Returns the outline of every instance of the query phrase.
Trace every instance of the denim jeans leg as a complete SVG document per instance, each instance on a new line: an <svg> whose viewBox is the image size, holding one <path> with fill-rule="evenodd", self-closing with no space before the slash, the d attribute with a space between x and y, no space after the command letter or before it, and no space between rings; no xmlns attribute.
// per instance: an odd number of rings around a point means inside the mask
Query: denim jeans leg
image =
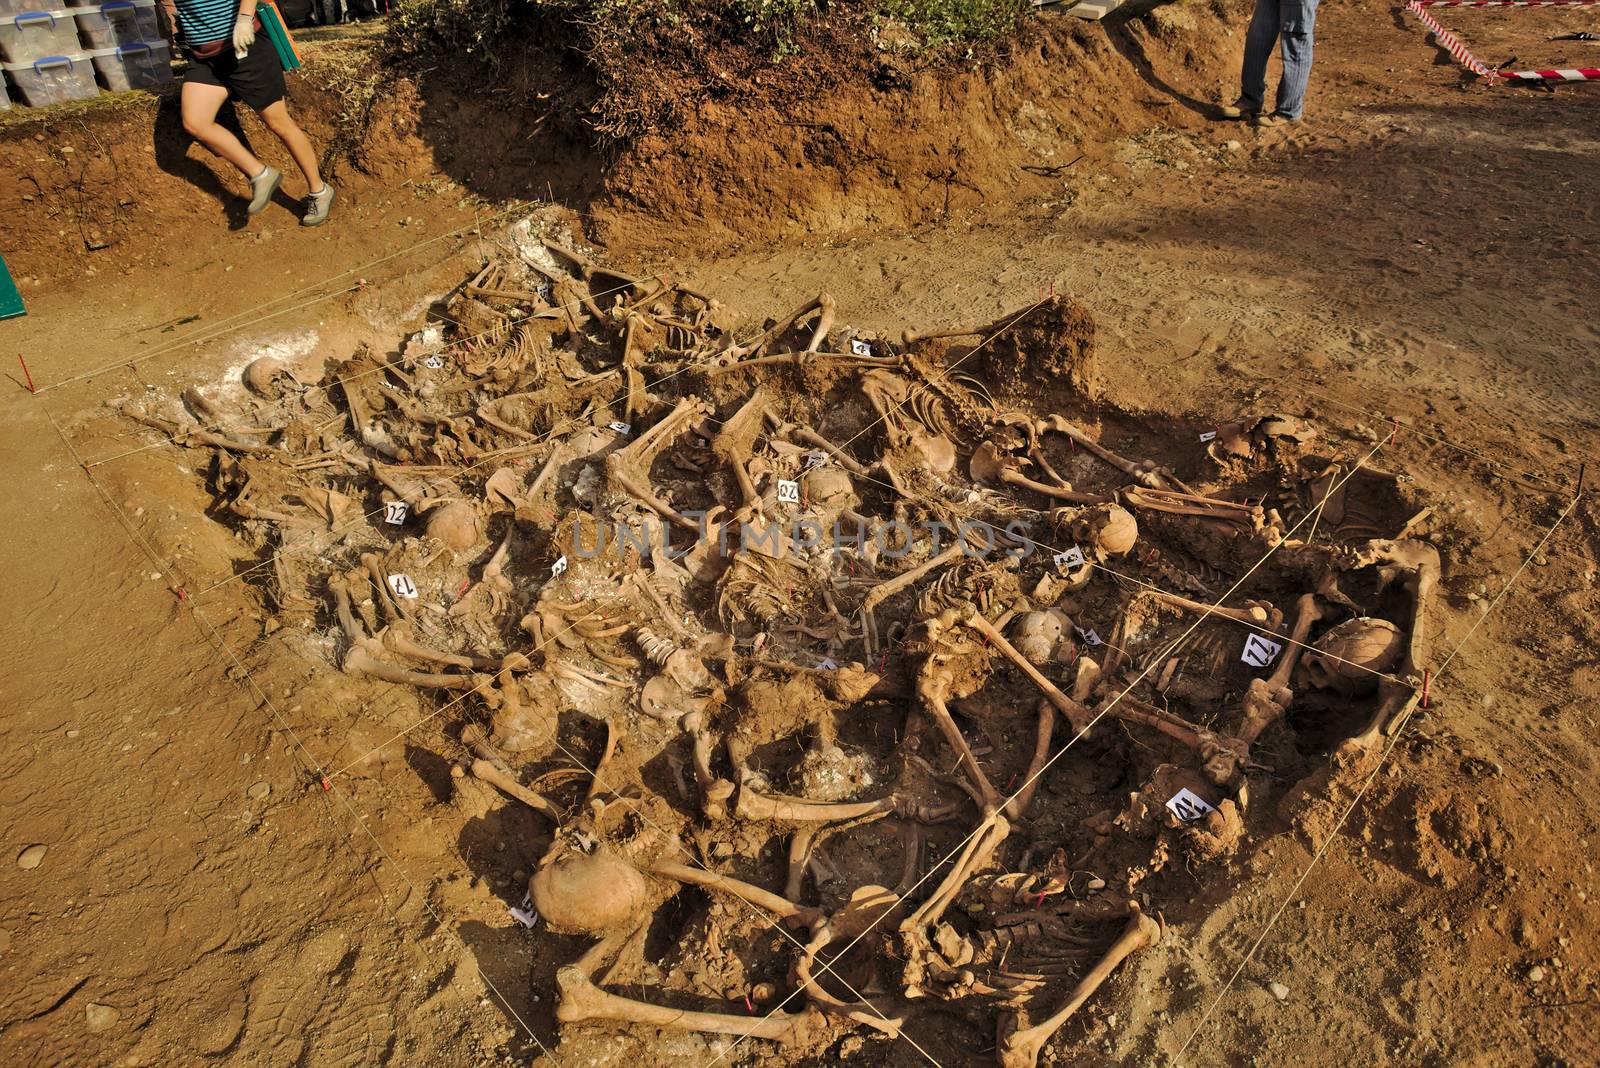
<svg viewBox="0 0 1600 1068"><path fill-rule="evenodd" d="M1240 107L1248 111L1260 112L1264 108L1267 64L1279 36L1280 24L1280 0L1257 0L1246 35L1241 78Z"/></svg>
<svg viewBox="0 0 1600 1068"><path fill-rule="evenodd" d="M1277 93L1275 113L1296 121L1301 118L1313 61L1313 43L1316 0L1282 0L1281 49L1283 70Z"/></svg>

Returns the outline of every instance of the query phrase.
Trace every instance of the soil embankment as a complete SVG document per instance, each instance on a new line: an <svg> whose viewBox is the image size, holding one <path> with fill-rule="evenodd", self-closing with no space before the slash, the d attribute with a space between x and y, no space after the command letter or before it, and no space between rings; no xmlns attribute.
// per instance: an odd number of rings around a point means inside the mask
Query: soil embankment
<svg viewBox="0 0 1600 1068"><path fill-rule="evenodd" d="M1013 42L968 60L910 58L857 39L854 52L779 59L726 92L681 103L685 121L600 154L574 111L526 103L544 96L578 107L577 75L558 62L518 74L518 92L485 92L472 73L440 69L379 76L373 67L376 39L309 41L306 72L291 80L291 107L329 159L347 210L409 186L433 186L487 202L556 199L596 222L593 234L636 248L683 251L925 222L978 211L993 212L1048 191L1065 169L1096 167L1115 140L1156 123L1194 128L1202 122L1199 102L1172 87L1159 72L1179 71L1185 83L1214 82L1223 70L1239 13L1189 0L1101 25L1057 17L1037 19ZM186 137L174 93L139 94L31 114L18 109L0 127L0 201L10 205L4 254L26 289L102 271L142 269L169 263L174 242L220 241L245 226L235 174ZM294 170L278 144L247 114L240 128L256 149L292 176L282 195L286 208Z"/></svg>

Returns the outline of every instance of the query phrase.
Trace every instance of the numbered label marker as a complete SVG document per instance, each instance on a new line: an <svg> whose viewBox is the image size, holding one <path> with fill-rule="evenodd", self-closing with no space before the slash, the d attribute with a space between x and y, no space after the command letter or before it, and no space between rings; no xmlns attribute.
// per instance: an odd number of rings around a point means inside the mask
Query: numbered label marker
<svg viewBox="0 0 1600 1068"><path fill-rule="evenodd" d="M779 479L777 483L777 502L782 503L799 503L799 481L783 480Z"/></svg>
<svg viewBox="0 0 1600 1068"><path fill-rule="evenodd" d="M815 468L826 464L829 458L827 453L818 450L810 452L806 456L806 468L809 469Z"/></svg>
<svg viewBox="0 0 1600 1068"><path fill-rule="evenodd" d="M1085 559L1079 546L1075 545L1055 554L1053 558L1054 565L1060 570L1073 570L1084 565Z"/></svg>
<svg viewBox="0 0 1600 1068"><path fill-rule="evenodd" d="M386 523L392 525L402 525L406 520L409 509L408 503L404 501L386 501L384 505L384 518Z"/></svg>
<svg viewBox="0 0 1600 1068"><path fill-rule="evenodd" d="M1081 627L1075 627L1074 629L1084 643L1092 647L1103 645L1102 640L1094 629L1085 629Z"/></svg>
<svg viewBox="0 0 1600 1068"><path fill-rule="evenodd" d="M568 562L567 558L564 554L552 565L551 572L552 577L558 577L564 573L568 567Z"/></svg>
<svg viewBox="0 0 1600 1068"><path fill-rule="evenodd" d="M609 429L619 434L626 435L631 432L631 425L627 423L619 421L614 421L606 425Z"/></svg>
<svg viewBox="0 0 1600 1068"><path fill-rule="evenodd" d="M837 666L836 662L831 658L825 658L818 665L818 670L835 670Z"/></svg>
<svg viewBox="0 0 1600 1068"><path fill-rule="evenodd" d="M868 341L861 339L851 339L851 350L853 355L862 356L871 356L872 352L870 344Z"/></svg>
<svg viewBox="0 0 1600 1068"><path fill-rule="evenodd" d="M547 282L539 285L536 291L540 298L548 303L552 300L553 292L551 284Z"/></svg>
<svg viewBox="0 0 1600 1068"><path fill-rule="evenodd" d="M1201 432L1198 439L1202 443L1210 442L1217 436L1215 431Z"/></svg>
<svg viewBox="0 0 1600 1068"><path fill-rule="evenodd" d="M399 597L409 599L415 599L418 595L417 588L409 575L401 573L387 576L387 583L392 592Z"/></svg>
<svg viewBox="0 0 1600 1068"><path fill-rule="evenodd" d="M1266 638L1258 634L1252 634L1247 637L1241 656L1243 662L1257 668L1264 668L1272 664L1282 650L1282 644Z"/></svg>
<svg viewBox="0 0 1600 1068"><path fill-rule="evenodd" d="M1183 788L1165 803L1165 807L1185 823L1197 821L1216 809L1189 789Z"/></svg>
<svg viewBox="0 0 1600 1068"><path fill-rule="evenodd" d="M444 366L444 361L441 355L437 354L433 354L426 357L423 361L424 365L429 369L438 370Z"/></svg>
<svg viewBox="0 0 1600 1068"><path fill-rule="evenodd" d="M530 894L525 893L520 905L507 908L511 915L524 928L533 928L538 920L538 915L533 907Z"/></svg>

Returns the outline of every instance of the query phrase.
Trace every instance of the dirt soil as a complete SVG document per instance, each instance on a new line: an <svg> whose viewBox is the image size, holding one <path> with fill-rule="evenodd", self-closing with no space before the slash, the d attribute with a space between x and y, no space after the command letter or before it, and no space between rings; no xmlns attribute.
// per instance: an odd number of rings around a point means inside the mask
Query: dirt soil
<svg viewBox="0 0 1600 1068"><path fill-rule="evenodd" d="M1044 1063L1589 1064L1598 1060L1596 897L1597 516L1586 494L1572 503L1582 462L1595 454L1599 285L1588 265L1600 231L1593 166L1600 99L1587 85L1546 91L1469 85L1412 21L1379 4L1325 5L1308 122L1271 133L1205 119L1204 103L1228 98L1244 12L1186 3L1092 27L1046 18L1034 48L967 75L914 74L910 83L795 104L806 140L778 141L783 117L758 111L730 144L737 116L708 107L685 131L602 168L563 132L530 140L490 101L403 86L385 101L336 226L304 233L283 206L232 231L207 162L167 168L147 103L35 126L13 113L0 128L0 193L19 208L5 236L31 315L0 326L42 390L5 398L4 449L17 498L4 571L4 863L0 863L0 1049L15 1064L440 1064L545 1063L711 1062L726 1045L647 1031L563 1033L553 1022L553 971L583 947L527 935L507 913L541 830L509 805L465 834L451 799L448 720L409 690L376 690L355 701L309 658L285 655L254 587L225 579L255 562L214 513L206 450L174 448L117 415L108 400L217 381L261 353L345 359L363 341L388 352L484 261L483 238L511 196L564 201L561 218L625 266L660 270L759 319L829 291L841 321L870 334L988 322L1055 289L1089 310L1105 401L1139 416L1203 428L1274 410L1306 415L1369 447L1434 500L1448 541L1430 700L1373 779L1347 783L1311 818L1274 825L1223 883L1207 882L1158 948L1133 960L1064 1031ZM1582 54L1539 50L1541 36L1589 27L1582 12L1447 13L1446 26L1509 26L1504 49L1474 38L1480 58L1547 66ZM992 1063L991 1036L944 1021L908 1035L940 1064ZM912 1043L872 1039L825 1054L871 1064L924 1064ZM301 746L359 761L332 791L307 778ZM726 1061L788 1063L777 1048L749 1041ZM935 110L949 123L908 137Z"/></svg>

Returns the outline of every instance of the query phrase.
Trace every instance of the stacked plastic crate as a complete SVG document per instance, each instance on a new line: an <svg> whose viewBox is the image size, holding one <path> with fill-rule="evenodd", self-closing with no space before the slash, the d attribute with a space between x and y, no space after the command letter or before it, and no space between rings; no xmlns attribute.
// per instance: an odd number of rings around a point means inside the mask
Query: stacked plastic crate
<svg viewBox="0 0 1600 1068"><path fill-rule="evenodd" d="M155 87L171 80L171 55L156 18L155 0L110 0L102 4L76 4L66 8L43 6L47 0L0 0L0 60L22 102L35 107L97 96L96 72L108 91Z"/></svg>
<svg viewBox="0 0 1600 1068"><path fill-rule="evenodd" d="M82 39L105 87L113 91L156 87L172 80L170 45L162 35L156 16L156 0L109 0L102 4L75 8Z"/></svg>

